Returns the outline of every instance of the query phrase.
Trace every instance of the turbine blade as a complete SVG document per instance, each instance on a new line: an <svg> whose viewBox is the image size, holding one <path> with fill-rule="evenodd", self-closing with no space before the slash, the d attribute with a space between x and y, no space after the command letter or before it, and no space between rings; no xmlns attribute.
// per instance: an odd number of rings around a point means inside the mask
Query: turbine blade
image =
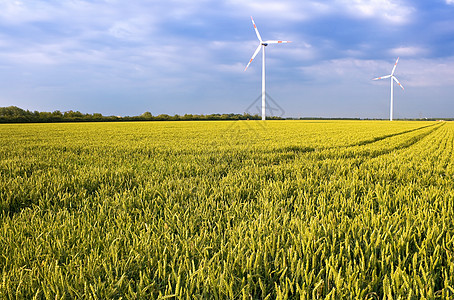
<svg viewBox="0 0 454 300"><path fill-rule="evenodd" d="M390 77L393 75L388 75L384 76L372 79L372 80L376 80L385 79Z"/></svg>
<svg viewBox="0 0 454 300"><path fill-rule="evenodd" d="M393 75L397 66L398 60L399 62L399 57L398 57L395 64L394 65L393 69L392 70L391 75Z"/></svg>
<svg viewBox="0 0 454 300"><path fill-rule="evenodd" d="M246 71L249 66L255 57L256 57L260 50L262 45L260 43L259 45L254 53L252 57L248 63L245 69L243 70Z"/></svg>
<svg viewBox="0 0 454 300"><path fill-rule="evenodd" d="M270 41L266 41L262 43L269 44L274 44L287 43L291 43L291 41L284 41L272 40L268 40Z"/></svg>
<svg viewBox="0 0 454 300"><path fill-rule="evenodd" d="M260 42L262 42L262 39L255 23L251 15L251 18L256 34Z"/></svg>
<svg viewBox="0 0 454 300"><path fill-rule="evenodd" d="M396 77L392 76L392 77L400 87L404 90L404 88L401 84Z"/></svg>

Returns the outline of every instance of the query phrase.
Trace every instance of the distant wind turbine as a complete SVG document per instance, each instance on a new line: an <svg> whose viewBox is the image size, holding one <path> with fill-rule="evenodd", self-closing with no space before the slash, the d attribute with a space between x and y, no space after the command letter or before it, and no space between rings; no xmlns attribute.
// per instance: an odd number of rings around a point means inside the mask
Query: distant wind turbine
<svg viewBox="0 0 454 300"><path fill-rule="evenodd" d="M260 43L246 67L244 71L246 71L249 66L258 53L259 53L262 47L262 120L266 120L266 105L265 78L265 47L269 44L273 44L290 43L290 41L281 41L273 40L263 41L252 17L251 15L251 18L255 31Z"/></svg>
<svg viewBox="0 0 454 300"><path fill-rule="evenodd" d="M397 64L399 60L399 57L398 57L390 75L383 76L381 77L375 78L372 80L378 80L382 79L391 78L391 91L390 110L390 121L394 120L393 119L393 86L394 80L403 90L404 88L398 80L394 75L395 69L396 71Z"/></svg>

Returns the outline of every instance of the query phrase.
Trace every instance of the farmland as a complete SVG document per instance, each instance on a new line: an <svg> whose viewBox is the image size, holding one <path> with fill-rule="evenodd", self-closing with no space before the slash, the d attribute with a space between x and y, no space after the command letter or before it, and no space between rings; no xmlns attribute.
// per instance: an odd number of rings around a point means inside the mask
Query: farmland
<svg viewBox="0 0 454 300"><path fill-rule="evenodd" d="M221 121L209 122L66 123L62 124L0 124L0 298L126 298L204 298L399 299L445 299L454 297L454 124L447 122L323 121Z"/></svg>

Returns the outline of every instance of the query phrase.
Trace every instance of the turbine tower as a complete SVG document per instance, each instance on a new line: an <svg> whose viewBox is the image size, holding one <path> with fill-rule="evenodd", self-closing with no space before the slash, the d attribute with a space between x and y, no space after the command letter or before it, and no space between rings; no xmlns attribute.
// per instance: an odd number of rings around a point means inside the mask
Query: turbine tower
<svg viewBox="0 0 454 300"><path fill-rule="evenodd" d="M263 41L252 17L251 15L251 19L258 39L260 43L246 67L244 71L246 71L249 66L258 53L262 50L262 120L266 120L266 102L265 81L265 47L269 45L269 44L273 44L290 43L290 41L281 41L273 40Z"/></svg>
<svg viewBox="0 0 454 300"><path fill-rule="evenodd" d="M383 76L381 77L375 78L372 80L378 80L382 79L391 78L391 91L390 110L390 121L394 120L393 119L393 86L394 80L403 90L404 88L398 80L394 75L395 69L396 71L397 64L399 60L399 57L398 57L390 75Z"/></svg>

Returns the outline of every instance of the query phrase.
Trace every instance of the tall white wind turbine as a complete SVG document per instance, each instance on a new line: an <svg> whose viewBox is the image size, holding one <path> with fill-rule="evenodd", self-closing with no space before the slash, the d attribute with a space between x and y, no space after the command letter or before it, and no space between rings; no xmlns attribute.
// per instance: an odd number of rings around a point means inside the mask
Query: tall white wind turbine
<svg viewBox="0 0 454 300"><path fill-rule="evenodd" d="M393 86L394 80L403 90L404 88L398 80L394 75L395 69L396 71L397 64L399 60L399 57L398 57L390 75L383 76L381 77L375 78L372 80L378 80L382 79L391 78L391 91L390 110L390 121L394 120L393 119Z"/></svg>
<svg viewBox="0 0 454 300"><path fill-rule="evenodd" d="M281 41L273 40L263 41L252 17L251 15L251 18L255 31L260 43L246 67L244 71L246 71L249 66L258 53L259 53L262 47L262 120L266 120L266 105L265 78L265 47L269 45L269 44L273 44L290 43L290 41Z"/></svg>

